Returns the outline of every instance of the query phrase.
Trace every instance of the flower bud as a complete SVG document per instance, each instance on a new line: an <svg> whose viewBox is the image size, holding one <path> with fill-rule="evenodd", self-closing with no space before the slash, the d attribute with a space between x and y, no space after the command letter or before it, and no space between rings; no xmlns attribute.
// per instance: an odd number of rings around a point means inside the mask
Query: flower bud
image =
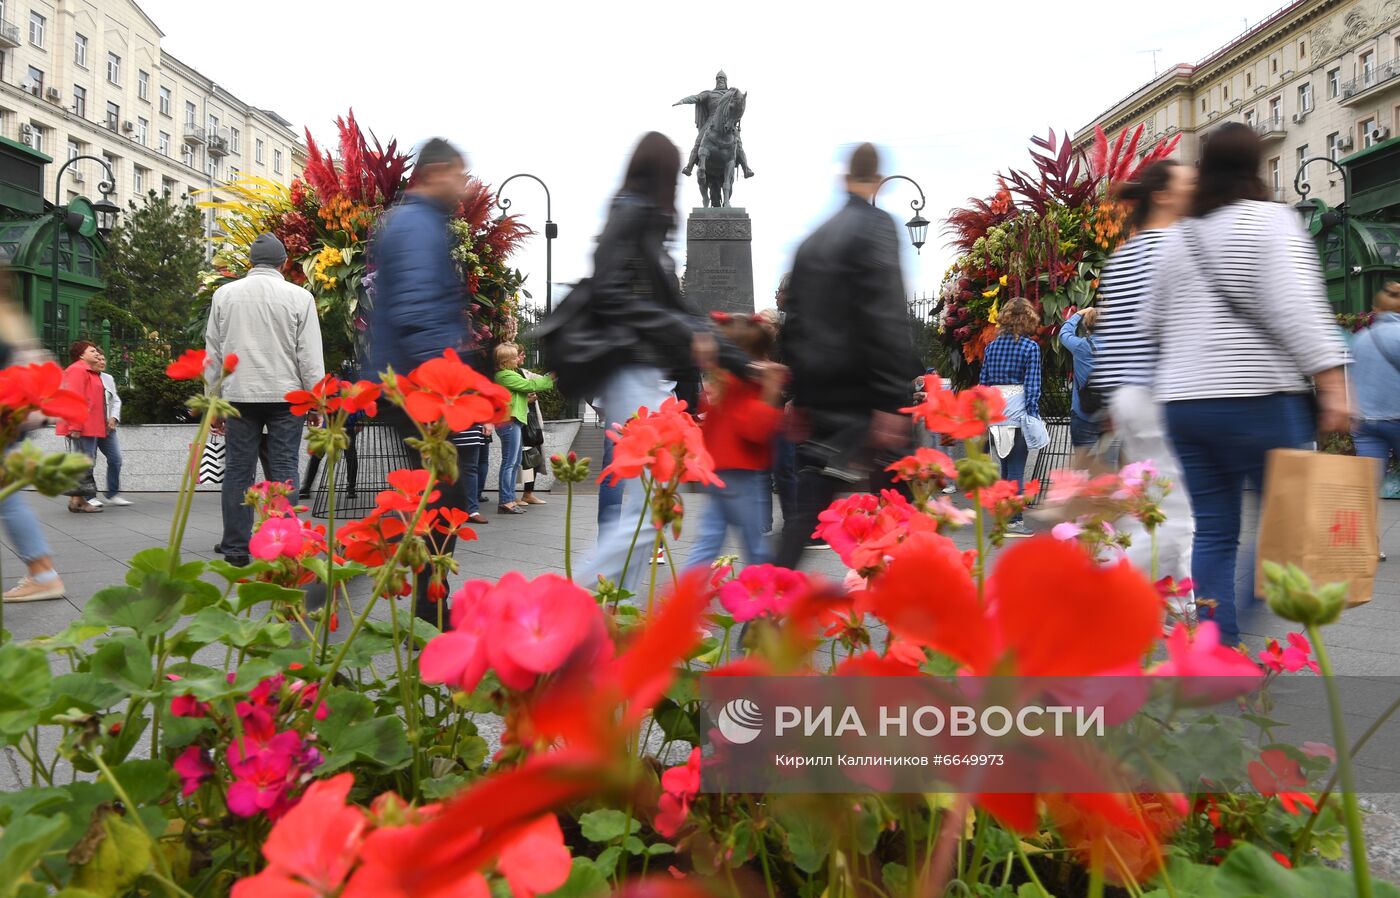
<svg viewBox="0 0 1400 898"><path fill-rule="evenodd" d="M1264 591L1269 608L1284 619L1308 626L1319 626L1334 622L1340 615L1346 604L1348 588L1346 583L1334 583L1315 588L1307 574L1291 562L1286 567L1265 560L1262 565L1265 579Z"/></svg>
<svg viewBox="0 0 1400 898"><path fill-rule="evenodd" d="M1000 476L999 464L990 456L983 454L978 456L968 456L956 461L957 477L957 486L964 491L989 487L996 483Z"/></svg>

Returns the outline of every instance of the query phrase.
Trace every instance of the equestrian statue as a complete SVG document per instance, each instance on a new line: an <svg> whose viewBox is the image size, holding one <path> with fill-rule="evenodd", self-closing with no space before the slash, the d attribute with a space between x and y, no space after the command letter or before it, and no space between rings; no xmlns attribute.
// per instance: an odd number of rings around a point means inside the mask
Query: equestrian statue
<svg viewBox="0 0 1400 898"><path fill-rule="evenodd" d="M697 136L684 172L688 176L698 168L698 179L703 205L707 207L730 207L736 166L743 170L746 179L753 176L742 146L740 126L746 103L746 93L728 87L726 74L721 70L716 76L715 88L682 99L673 105L694 104Z"/></svg>

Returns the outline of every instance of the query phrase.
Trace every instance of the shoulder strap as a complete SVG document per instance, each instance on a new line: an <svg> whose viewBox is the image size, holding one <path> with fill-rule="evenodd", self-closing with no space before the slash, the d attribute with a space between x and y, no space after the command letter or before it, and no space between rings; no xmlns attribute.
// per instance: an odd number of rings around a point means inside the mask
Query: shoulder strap
<svg viewBox="0 0 1400 898"><path fill-rule="evenodd" d="M1270 333L1269 322L1249 305L1238 302L1224 291L1222 286L1224 282L1218 278L1198 240L1195 221L1181 223L1184 236L1192 255L1200 269L1208 291L1219 300L1236 316L1245 318L1265 333Z"/></svg>

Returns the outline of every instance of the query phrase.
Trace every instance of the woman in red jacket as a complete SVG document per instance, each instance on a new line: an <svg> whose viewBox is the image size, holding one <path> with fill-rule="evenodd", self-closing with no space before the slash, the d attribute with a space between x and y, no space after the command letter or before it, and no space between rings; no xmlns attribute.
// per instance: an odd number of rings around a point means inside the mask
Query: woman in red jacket
<svg viewBox="0 0 1400 898"><path fill-rule="evenodd" d="M72 425L64 421L57 422L56 433L67 438L69 451L84 454L95 461L98 439L107 436L108 430L105 393L99 370L103 354L100 348L90 341L78 340L70 348L71 365L65 371L61 387L75 392L88 400L88 415L81 425ZM90 468L70 494L69 511L76 513L96 513L102 511L102 507L89 502L96 497L97 488Z"/></svg>
<svg viewBox="0 0 1400 898"><path fill-rule="evenodd" d="M767 359L773 345L773 334L755 317L730 317L716 312L722 334L756 360L754 365L761 373L758 384L720 369L712 370L702 404L704 442L724 487L715 489L700 519L698 536L686 566L691 568L711 565L719 555L730 527L740 532L745 564L766 563L770 555L763 538L764 494L768 490L773 440L783 417L780 407L787 369Z"/></svg>

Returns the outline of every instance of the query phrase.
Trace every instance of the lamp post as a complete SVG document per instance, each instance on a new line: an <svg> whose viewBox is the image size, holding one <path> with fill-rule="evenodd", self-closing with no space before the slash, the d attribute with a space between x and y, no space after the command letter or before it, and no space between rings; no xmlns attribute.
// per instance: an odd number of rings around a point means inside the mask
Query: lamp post
<svg viewBox="0 0 1400 898"><path fill-rule="evenodd" d="M885 183L896 179L908 181L919 191L919 198L910 202L915 215L905 224L910 234L911 243L915 246L917 252L921 254L921 249L925 242L928 228L930 222L921 215L921 210L925 207L926 199L924 193L920 185L911 178L901 175L892 175L884 178L877 187L871 197L870 203L874 206L876 196Z"/></svg>
<svg viewBox="0 0 1400 898"><path fill-rule="evenodd" d="M1306 202L1311 187L1305 176L1306 168L1313 162L1321 161L1330 165L1340 174L1343 184L1343 202L1341 207L1333 209L1329 214L1336 214L1336 220L1330 224L1342 227L1342 239L1341 246L1344 281L1344 307L1350 312L1352 264L1349 255L1349 226L1347 208L1350 197L1350 185L1348 171L1330 156L1315 156L1304 159L1300 164L1294 182L1295 191L1302 197L1302 202ZM1324 214L1324 225L1328 223Z"/></svg>
<svg viewBox="0 0 1400 898"><path fill-rule="evenodd" d="M552 221L552 203L549 188L541 178L531 173L519 173L506 178L496 192L496 203L505 216L512 201L501 196L507 184L516 178L523 177L533 179L544 189L546 200L546 221L545 226L546 248L546 315L552 313L552 242L558 235L558 225Z"/></svg>
<svg viewBox="0 0 1400 898"><path fill-rule="evenodd" d="M59 288L61 237L64 231L78 232L86 226L86 216L83 212L70 210L69 206L61 204L62 178L68 168L81 160L91 160L101 165L106 174L106 179L100 182L98 188L102 198L99 202L91 205L93 232L106 236L114 225L119 208L108 199L115 187L115 175L105 159L89 155L77 155L67 160L58 170L56 179L51 246L51 283L49 315L56 317L59 303Z"/></svg>

